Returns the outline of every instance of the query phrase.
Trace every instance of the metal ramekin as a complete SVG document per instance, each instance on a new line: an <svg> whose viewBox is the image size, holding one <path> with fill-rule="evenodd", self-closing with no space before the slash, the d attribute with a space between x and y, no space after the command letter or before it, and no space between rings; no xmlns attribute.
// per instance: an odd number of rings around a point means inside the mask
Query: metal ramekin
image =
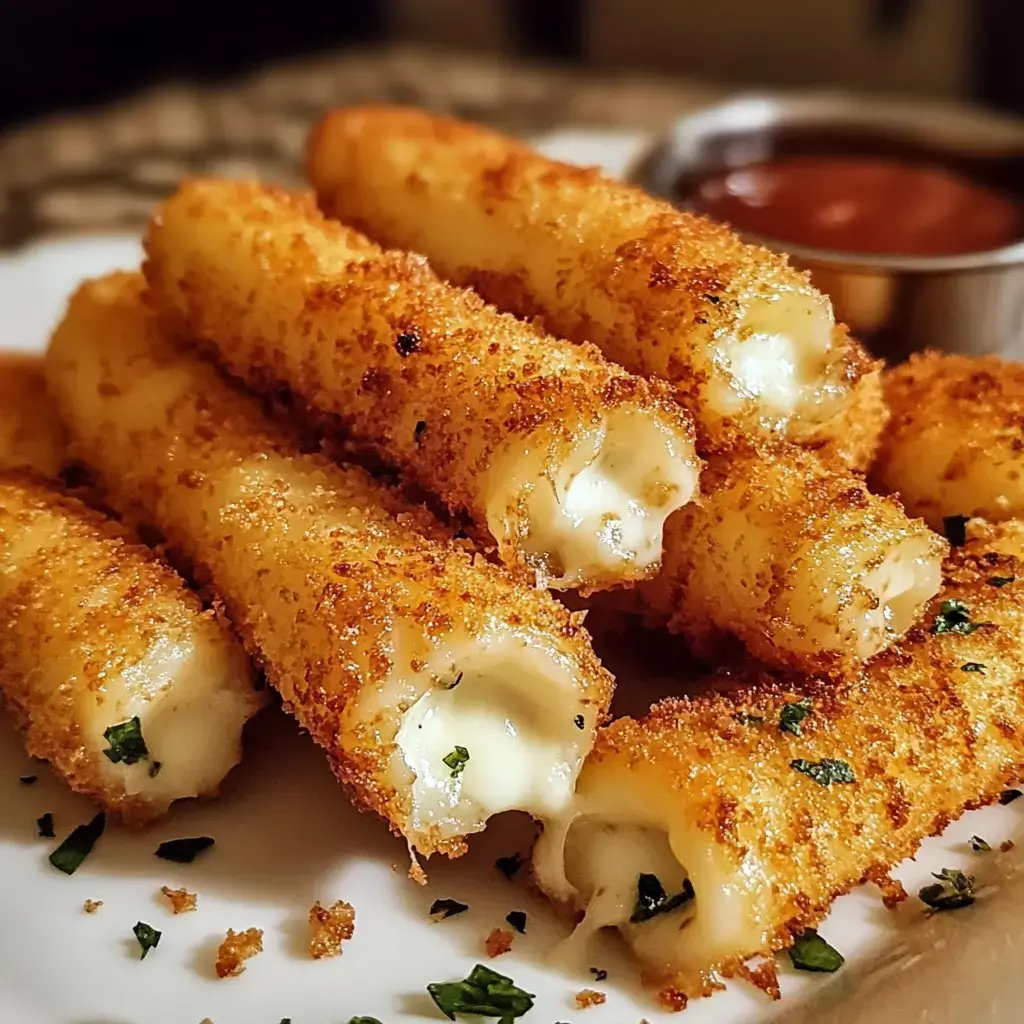
<svg viewBox="0 0 1024 1024"><path fill-rule="evenodd" d="M879 353L895 360L925 346L969 353L996 352L1024 360L1024 240L996 250L944 257L867 256L799 246L747 235L752 240L790 253L795 263L809 270L816 284L831 296L837 316ZM653 193L678 201L673 189L681 177L693 178L703 171L743 165L770 156L772 132L787 131L812 139L816 126L829 133L847 130L862 137L894 140L935 153L984 158L1016 157L1024 175L1024 121L927 103L870 100L842 95L746 95L696 112L680 119L633 170L632 178Z"/></svg>

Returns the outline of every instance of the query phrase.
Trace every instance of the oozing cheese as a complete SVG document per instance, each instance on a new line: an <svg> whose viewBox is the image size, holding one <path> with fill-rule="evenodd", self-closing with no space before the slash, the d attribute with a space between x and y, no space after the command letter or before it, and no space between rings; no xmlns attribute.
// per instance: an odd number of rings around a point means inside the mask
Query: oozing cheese
<svg viewBox="0 0 1024 1024"><path fill-rule="evenodd" d="M692 444L668 432L655 418L636 410L622 409L614 411L599 428L580 432L569 455L556 464L548 451L513 449L497 461L490 475L493 496L488 508L488 527L501 545L516 537L531 563L537 567L540 584L560 587L642 576L661 559L664 522L671 513L692 499L698 479Z"/></svg>
<svg viewBox="0 0 1024 1024"><path fill-rule="evenodd" d="M532 635L507 633L495 634L425 668L435 682L403 715L395 742L403 762L412 773L412 826L419 831L435 827L444 835L456 835L481 830L489 816L511 809L523 810L542 820L563 812L570 802L584 753L592 741L593 711L581 704L568 665Z"/></svg>

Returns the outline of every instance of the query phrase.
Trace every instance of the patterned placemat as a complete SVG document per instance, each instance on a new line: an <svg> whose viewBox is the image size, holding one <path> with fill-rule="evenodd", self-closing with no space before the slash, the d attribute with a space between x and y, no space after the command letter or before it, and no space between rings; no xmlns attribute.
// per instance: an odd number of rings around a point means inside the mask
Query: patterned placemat
<svg viewBox="0 0 1024 1024"><path fill-rule="evenodd" d="M524 136L566 126L658 129L683 112L719 97L720 91L697 82L612 74L597 75L459 55L393 48L384 51L340 54L276 65L224 86L169 84L94 111L36 121L0 137L0 248L14 247L50 233L131 230L143 222L154 202L186 174L254 175L287 184L301 182L301 156L309 126L329 106L378 100L419 105L488 123Z"/></svg>

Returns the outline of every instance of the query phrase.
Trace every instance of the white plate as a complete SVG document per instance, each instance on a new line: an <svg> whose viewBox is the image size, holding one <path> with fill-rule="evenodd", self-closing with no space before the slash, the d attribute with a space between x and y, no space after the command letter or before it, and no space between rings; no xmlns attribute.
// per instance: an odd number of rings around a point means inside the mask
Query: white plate
<svg viewBox="0 0 1024 1024"><path fill-rule="evenodd" d="M429 864L430 884L423 890L406 879L404 849L376 820L356 814L345 802L318 751L280 714L266 711L249 732L244 765L231 776L220 801L181 808L147 835L130 835L112 827L72 878L57 873L46 862L54 843L35 837L35 818L51 810L59 837L91 816L91 808L24 755L12 732L0 722L0 1024L197 1024L206 1017L218 1024L344 1024L354 1015L373 1015L386 1024L443 1021L425 993L427 982L461 978L482 959L483 936L515 908L528 912L528 934L492 965L538 996L526 1024L565 1021L608 1024L669 1020L635 984L611 940L593 954L592 963L610 972L604 983L557 968L551 950L564 931L542 902L496 872L493 859L525 845L530 828L521 820L497 821L462 862ZM1024 889L1019 852L972 854L965 842L975 832L994 845L1017 834L1023 801L974 813L925 846L919 859L898 872L912 894L944 865L969 869L992 888L974 908L927 919L915 897L896 912L885 911L874 892L860 891L840 900L822 933L847 956L847 965L833 977L801 975L782 967L783 1002L775 1003L741 985L690 1007L685 1024L759 1024L771 1020L833 1024L1008 1022L1024 1019L1024 979L1018 969L1024 947ZM46 243L0 259L0 348L40 349L70 290L80 278L138 261L135 239L108 237ZM304 953L306 914L315 900L347 899L357 907L356 932L340 959L312 963ZM557 155L622 169L637 153L637 137L573 134L550 140ZM227 928L263 928L265 949L240 978L217 980L213 973L214 949ZM156 860L151 851L165 838L213 835L218 844L192 866ZM163 883L199 892L199 912L174 918L158 894ZM435 925L428 920L427 908L439 896L470 903L469 913ZM131 928L139 919L164 932L159 946L141 963ZM577 1012L571 996L586 986L607 992L607 1004ZM93 916L80 909L87 897L105 903ZM34 786L19 785L19 775L40 774Z"/></svg>

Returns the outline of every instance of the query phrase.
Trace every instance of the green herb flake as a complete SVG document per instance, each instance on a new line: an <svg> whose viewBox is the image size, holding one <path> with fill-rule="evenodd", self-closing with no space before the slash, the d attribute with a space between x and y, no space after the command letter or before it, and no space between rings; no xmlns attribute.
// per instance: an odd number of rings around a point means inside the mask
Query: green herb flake
<svg viewBox="0 0 1024 1024"><path fill-rule="evenodd" d="M523 860L522 856L518 851L511 855L498 858L494 861L495 866L506 878L511 879L519 872L523 865Z"/></svg>
<svg viewBox="0 0 1024 1024"><path fill-rule="evenodd" d="M150 778L154 778L158 775L162 768L162 762L154 761L151 765L148 773Z"/></svg>
<svg viewBox="0 0 1024 1024"><path fill-rule="evenodd" d="M943 517L943 526L945 535L953 547L962 547L966 542L966 527L970 517L961 515L952 515Z"/></svg>
<svg viewBox="0 0 1024 1024"><path fill-rule="evenodd" d="M779 731L798 736L802 736L802 721L812 713L812 704L809 699L805 698L797 702L788 702L783 705L779 717Z"/></svg>
<svg viewBox="0 0 1024 1024"><path fill-rule="evenodd" d="M796 970L824 973L835 973L844 963L844 956L822 938L815 929L807 929L800 934L788 951L791 962Z"/></svg>
<svg viewBox="0 0 1024 1024"><path fill-rule="evenodd" d="M141 949L140 960L144 960L148 954L150 950L157 947L161 939L162 933L156 930L149 925L140 921L132 928Z"/></svg>
<svg viewBox="0 0 1024 1024"><path fill-rule="evenodd" d="M936 617L931 628L932 634L954 633L964 635L969 635L979 628L977 624L970 621L970 614L968 606L960 599L950 599L942 602L939 613Z"/></svg>
<svg viewBox="0 0 1024 1024"><path fill-rule="evenodd" d="M526 928L527 916L525 912L519 911L511 911L505 918L506 922L519 934L525 934Z"/></svg>
<svg viewBox="0 0 1024 1024"><path fill-rule="evenodd" d="M46 812L36 820L37 829L39 837L51 839L55 838L54 823L52 812Z"/></svg>
<svg viewBox="0 0 1024 1024"><path fill-rule="evenodd" d="M102 752L113 762L131 765L148 758L148 751L142 735L140 719L136 716L126 721L109 727L104 733L104 737L111 746Z"/></svg>
<svg viewBox="0 0 1024 1024"><path fill-rule="evenodd" d="M607 970L601 969L594 967L590 967L589 971L594 977L596 982L601 982L607 979L608 974Z"/></svg>
<svg viewBox="0 0 1024 1024"><path fill-rule="evenodd" d="M161 843L155 851L156 857L177 863L192 863L200 853L213 846L216 842L212 837L203 836L199 837L185 838L171 840Z"/></svg>
<svg viewBox="0 0 1024 1024"><path fill-rule="evenodd" d="M958 869L944 869L939 873L932 876L939 880L920 889L918 896L933 912L939 912L958 909L969 906L975 902L974 886L975 880L974 876L967 875Z"/></svg>
<svg viewBox="0 0 1024 1024"><path fill-rule="evenodd" d="M89 823L77 826L49 857L50 864L61 872L70 875L74 873L89 854L105 829L106 813L100 812Z"/></svg>
<svg viewBox="0 0 1024 1024"><path fill-rule="evenodd" d="M1024 793L1018 789L1006 789L1000 794L999 803L1004 806L1009 804L1020 798Z"/></svg>
<svg viewBox="0 0 1024 1024"><path fill-rule="evenodd" d="M660 915L668 913L689 903L695 898L695 891L689 879L684 880L681 890L673 895L668 895L658 877L654 874L642 873L638 876L637 887L637 899L634 910L630 918L630 923L642 923Z"/></svg>
<svg viewBox="0 0 1024 1024"><path fill-rule="evenodd" d="M438 899L433 902L430 907L429 912L430 917L440 921L456 915L463 913L469 909L468 905L452 899Z"/></svg>
<svg viewBox="0 0 1024 1024"><path fill-rule="evenodd" d="M753 714L741 711L732 715L733 719L744 725L759 725L763 724L765 720L763 716Z"/></svg>
<svg viewBox="0 0 1024 1024"><path fill-rule="evenodd" d="M30 775L28 776L23 776L19 778L19 784L27 786L32 785L37 782L39 776L35 775Z"/></svg>
<svg viewBox="0 0 1024 1024"><path fill-rule="evenodd" d="M366 1016L352 1017L348 1022L348 1024L382 1024L377 1018ZM286 1021L282 1021L282 1024L291 1024L290 1019Z"/></svg>
<svg viewBox="0 0 1024 1024"><path fill-rule="evenodd" d="M458 777L464 770L465 766L468 761L470 756L467 747L456 745L453 750L442 758L443 763L450 769L450 777L454 779Z"/></svg>
<svg viewBox="0 0 1024 1024"><path fill-rule="evenodd" d="M577 714L574 718L574 723L577 728L581 730L585 729L585 717L581 714Z"/></svg>
<svg viewBox="0 0 1024 1024"><path fill-rule="evenodd" d="M825 758L817 762L801 759L790 760L790 767L799 772L806 775L819 785L827 787L833 784L850 784L855 782L856 778L852 769L848 763L839 759Z"/></svg>
<svg viewBox="0 0 1024 1024"><path fill-rule="evenodd" d="M990 844L979 836L973 835L969 841L969 845L974 852L990 852L991 848Z"/></svg>
<svg viewBox="0 0 1024 1024"><path fill-rule="evenodd" d="M428 984L427 990L436 1005L447 1018L454 1021L457 1013L479 1016L500 1018L502 1024L526 1014L534 1006L534 996L515 985L511 979L498 973L483 965L477 964L464 981Z"/></svg>
<svg viewBox="0 0 1024 1024"><path fill-rule="evenodd" d="M986 666L982 663L974 662L967 662L961 666L961 671L972 673L977 673L984 674Z"/></svg>
<svg viewBox="0 0 1024 1024"><path fill-rule="evenodd" d="M1001 588L1015 581L1015 576L992 576L987 579L987 584L997 588Z"/></svg>

